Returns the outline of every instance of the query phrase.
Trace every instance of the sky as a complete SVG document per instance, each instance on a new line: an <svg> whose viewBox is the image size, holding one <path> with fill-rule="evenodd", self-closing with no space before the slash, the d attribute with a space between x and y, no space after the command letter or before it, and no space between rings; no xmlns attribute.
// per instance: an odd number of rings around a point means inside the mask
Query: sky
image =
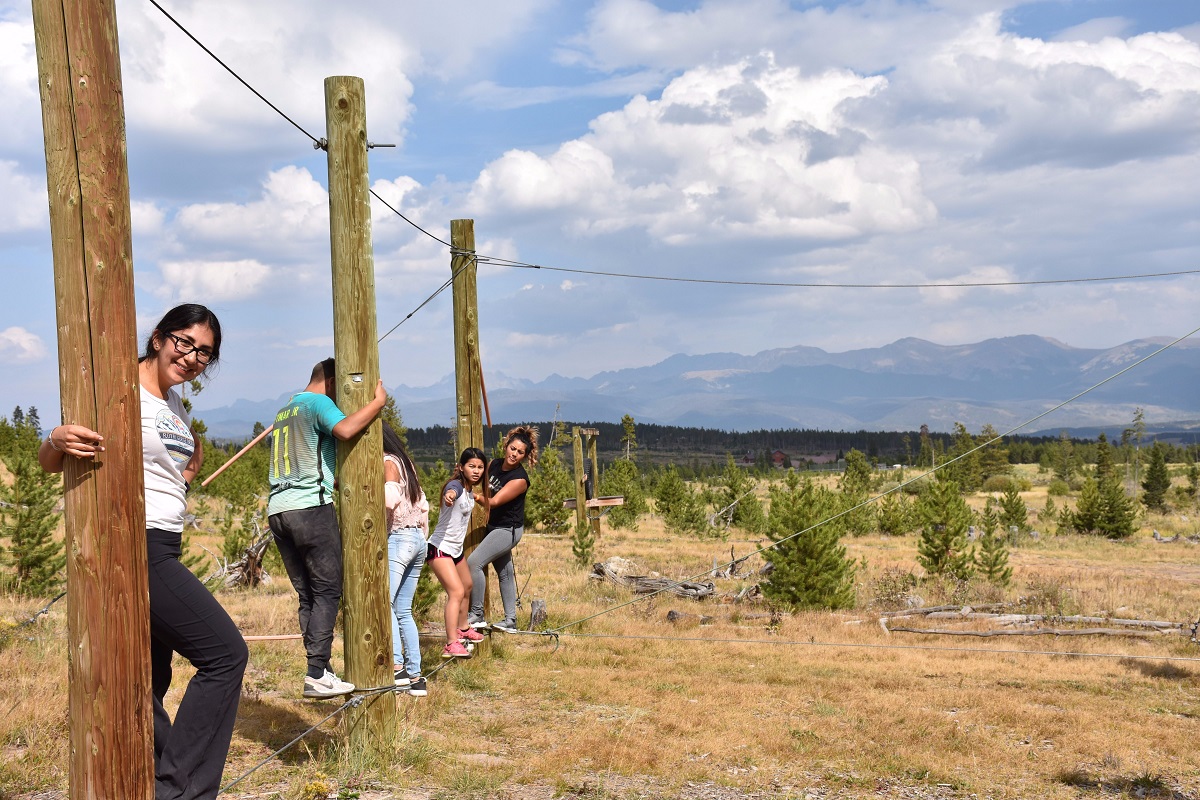
<svg viewBox="0 0 1200 800"><path fill-rule="evenodd" d="M373 190L431 234L448 241L450 219L472 218L479 254L560 268L681 278L815 284L1010 282L1200 270L1200 4L1192 0L699 0L509 0L503 3L274 0L159 0L180 23L307 132L324 136L324 77L351 74L365 79L369 140L396 145L370 151ZM195 402L198 411L302 389L313 363L333 353L326 158L304 135L237 82L146 0L116 0L127 130L139 339L176 302L204 302L218 314L225 334L220 367ZM842 352L912 336L950 345L1020 334L1046 335L1076 347L1106 347L1150 336L1178 336L1200 325L1200 275L1053 286L872 289L704 285L483 265L477 274L482 360L488 385L649 365L676 353L753 352L802 344ZM56 330L44 153L32 26L27 0L0 0L0 270L0 414L35 404L46 424L58 418ZM402 321L450 276L449 249L375 202L372 224L379 333ZM447 290L379 344L385 385L429 386L453 372L451 299Z"/></svg>

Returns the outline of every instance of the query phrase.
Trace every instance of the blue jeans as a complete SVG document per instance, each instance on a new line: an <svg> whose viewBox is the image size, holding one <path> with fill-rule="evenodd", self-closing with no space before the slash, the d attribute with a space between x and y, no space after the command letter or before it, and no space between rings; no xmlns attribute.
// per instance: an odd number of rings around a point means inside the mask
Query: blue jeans
<svg viewBox="0 0 1200 800"><path fill-rule="evenodd" d="M408 675L421 675L421 658L418 629L412 612L412 604L426 556L426 543L420 528L403 528L390 533L388 539L389 570L392 614L393 665L404 663Z"/></svg>

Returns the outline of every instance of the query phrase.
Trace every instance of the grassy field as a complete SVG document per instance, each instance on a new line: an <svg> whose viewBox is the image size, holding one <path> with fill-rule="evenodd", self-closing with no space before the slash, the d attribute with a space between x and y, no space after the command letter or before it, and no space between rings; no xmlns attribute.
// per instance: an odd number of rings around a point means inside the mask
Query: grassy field
<svg viewBox="0 0 1200 800"><path fill-rule="evenodd" d="M753 797L1035 798L1130 797L1200 798L1200 648L1184 633L1143 638L1090 636L973 638L885 632L878 617L916 595L927 605L1005 601L1029 611L1192 622L1200 612L1200 544L1156 542L1150 532L1193 534L1194 523L1177 515L1147 518L1141 532L1128 542L1045 534L1012 550L1014 577L1009 589L924 582L905 593L916 567L916 536L846 538L851 554L860 561L855 612L773 615L764 604L733 604L730 597L755 581L760 555L746 562L747 577L716 580L718 599L699 603L662 594L565 628L559 638L492 635L488 653L436 672L427 698L383 696L398 706L400 730L393 759L377 770L346 751L338 717L224 795L235 798L644 798L731 799ZM6 678L0 685L0 798L65 798L67 754L65 610L61 605L6 639ZM254 643L226 779L232 781L338 706L299 698L304 659L299 641ZM545 600L553 629L632 600L626 588L592 579L572 561L570 540L530 534L517 549L518 585L523 587L525 622L531 599ZM755 540L703 541L669 535L655 519L644 519L637 533L603 531L595 561L619 555L669 579L698 576L734 551L739 557L766 544ZM285 578L258 590L220 595L246 635L293 633L295 597ZM27 619L41 604L0 597L0 620ZM177 702L190 668L180 663L170 701ZM1035 489L1026 499L1035 509L1044 505L1044 489ZM431 640L425 670L440 665Z"/></svg>

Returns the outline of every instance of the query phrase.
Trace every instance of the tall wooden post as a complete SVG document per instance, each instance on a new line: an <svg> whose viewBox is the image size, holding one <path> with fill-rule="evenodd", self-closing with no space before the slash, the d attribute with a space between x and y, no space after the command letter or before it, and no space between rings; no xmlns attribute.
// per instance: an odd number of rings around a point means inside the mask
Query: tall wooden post
<svg viewBox="0 0 1200 800"><path fill-rule="evenodd" d="M327 119L330 216L337 404L347 414L362 408L373 399L379 375L368 170L364 81L358 77L334 76L324 80ZM388 600L387 532L384 522L381 423L376 419L354 440L338 443L338 515L343 544L344 577L343 600L344 642L347 680L364 689L392 684L391 609ZM389 693L347 712L350 743L354 751L386 755L393 744L396 725L396 706Z"/></svg>
<svg viewBox="0 0 1200 800"><path fill-rule="evenodd" d="M93 463L67 457L64 468L68 587L70 798L121 798L148 800L154 796L147 570L136 334L131 255L131 225L120 66L114 5L109 0L35 0L33 7L45 141L55 281L62 421L84 425L105 435L107 449Z"/></svg>
<svg viewBox="0 0 1200 800"><path fill-rule="evenodd" d="M479 345L474 223L472 219L451 220L451 235L452 255L451 259L456 389L456 439L459 452L454 454L455 460L466 447L484 448L483 436L481 363ZM464 553L469 555L482 540L486 532L487 510L477 504L471 520L464 546ZM484 609L489 606L490 592L485 588Z"/></svg>
<svg viewBox="0 0 1200 800"><path fill-rule="evenodd" d="M598 498L600 482L598 454L598 439L599 433L598 429L591 429L587 441L587 456L591 464L591 478L593 498ZM601 510L598 506L593 512L589 512L590 522L595 541L599 541Z"/></svg>
<svg viewBox="0 0 1200 800"><path fill-rule="evenodd" d="M577 528L585 525L587 512L586 501L586 478L584 460L584 442L580 427L576 426L572 430L576 500L576 516Z"/></svg>

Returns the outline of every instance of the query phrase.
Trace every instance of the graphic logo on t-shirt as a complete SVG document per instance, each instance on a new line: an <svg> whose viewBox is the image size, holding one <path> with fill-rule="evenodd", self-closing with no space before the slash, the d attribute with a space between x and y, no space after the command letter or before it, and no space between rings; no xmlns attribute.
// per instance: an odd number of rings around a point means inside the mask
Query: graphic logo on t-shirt
<svg viewBox="0 0 1200 800"><path fill-rule="evenodd" d="M174 462L178 465L186 465L191 459L194 452L194 442L190 431L186 424L175 414L166 407L158 411L156 418L155 427L161 441Z"/></svg>

